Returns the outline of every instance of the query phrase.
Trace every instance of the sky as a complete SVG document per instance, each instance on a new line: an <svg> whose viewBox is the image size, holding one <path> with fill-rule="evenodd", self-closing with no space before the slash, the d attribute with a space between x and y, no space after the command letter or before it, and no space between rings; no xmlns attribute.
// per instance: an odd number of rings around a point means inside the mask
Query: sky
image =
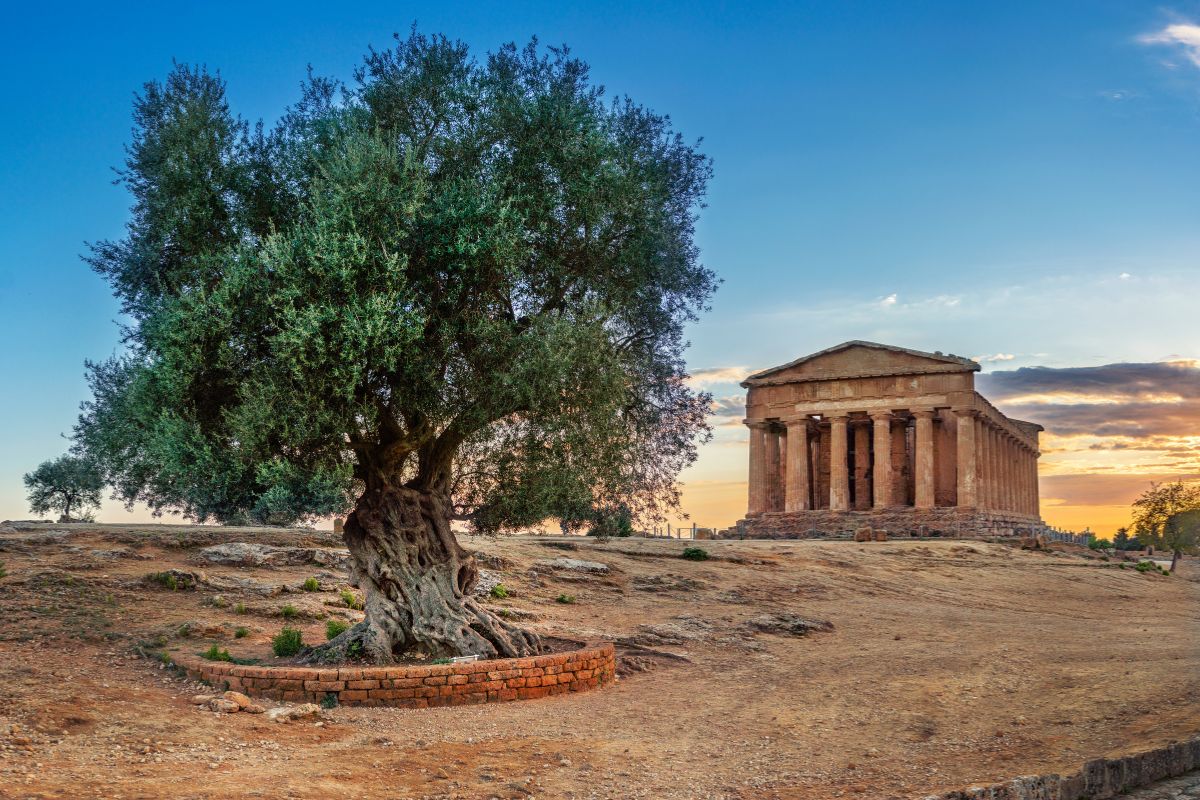
<svg viewBox="0 0 1200 800"><path fill-rule="evenodd" d="M118 352L117 305L105 283L80 260L86 242L121 237L130 199L112 180L130 135L131 100L144 82L165 77L174 60L221 70L235 112L270 124L297 95L306 70L347 79L369 46L382 47L411 25L463 39L480 55L506 41L565 43L591 66L594 80L662 113L713 158L715 173L697 231L703 260L724 280L708 314L689 328L692 381L714 394L714 436L684 479L684 511L700 526L727 526L745 513L746 447L740 378L852 338L961 354L981 361L978 387L1006 413L1043 424L1042 515L1051 524L1106 533L1128 520L1128 504L1153 481L1200 476L1200 225L1200 3L1060 2L869 2L683 3L379 3L29 4L9 10L0 67L9 77L0 146L0 518L29 518L21 475L62 452L87 389L82 362ZM106 503L103 520L148 521L148 511Z"/></svg>

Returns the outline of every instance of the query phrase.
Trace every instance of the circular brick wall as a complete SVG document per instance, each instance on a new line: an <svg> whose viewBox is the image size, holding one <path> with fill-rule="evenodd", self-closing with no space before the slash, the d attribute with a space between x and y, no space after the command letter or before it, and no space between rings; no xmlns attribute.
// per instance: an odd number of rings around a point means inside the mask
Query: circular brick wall
<svg viewBox="0 0 1200 800"><path fill-rule="evenodd" d="M172 654L172 661L194 679L202 679L219 688L228 683L227 688L257 697L296 702L320 702L333 693L343 705L420 707L474 704L535 698L590 689L611 681L615 672L615 657L612 643L589 644L572 651L520 658L437 665L322 668L273 666L247 666L208 660L192 654Z"/></svg>

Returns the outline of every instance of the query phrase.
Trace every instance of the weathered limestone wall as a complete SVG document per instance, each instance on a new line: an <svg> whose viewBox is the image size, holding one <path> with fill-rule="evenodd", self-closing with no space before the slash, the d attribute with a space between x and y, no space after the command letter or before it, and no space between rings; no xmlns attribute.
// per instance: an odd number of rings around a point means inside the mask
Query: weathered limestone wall
<svg viewBox="0 0 1200 800"><path fill-rule="evenodd" d="M1004 536L1025 536L1044 531L1047 527L1036 517L1003 512L949 507L924 509L893 507L893 508L838 512L826 510L790 513L770 512L739 520L735 526L722 534L722 538L796 539L805 538L852 538L859 528L866 527L885 532L891 537L928 536L950 538L966 538Z"/></svg>
<svg viewBox="0 0 1200 800"><path fill-rule="evenodd" d="M1121 757L1096 759L1085 763L1079 772L1063 776L1052 774L1019 777L1005 783L972 787L929 796L924 800L1105 800L1116 797L1134 789L1200 769L1200 736L1190 740L1141 753Z"/></svg>

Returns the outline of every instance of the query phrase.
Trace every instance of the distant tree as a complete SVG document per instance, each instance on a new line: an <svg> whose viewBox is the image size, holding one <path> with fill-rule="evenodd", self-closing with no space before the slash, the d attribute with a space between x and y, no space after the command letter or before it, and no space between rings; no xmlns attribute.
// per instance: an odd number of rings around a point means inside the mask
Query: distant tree
<svg viewBox="0 0 1200 800"><path fill-rule="evenodd" d="M89 367L93 399L84 405L76 434L123 498L202 519L299 519L354 508L343 527L356 579L366 595L366 619L309 656L330 659L353 647L382 662L404 654L512 656L535 652L540 640L473 600L477 564L451 533L454 517L481 531L500 531L622 503L641 518L678 506L677 473L695 459L697 439L706 435L707 396L688 387L683 360L684 326L705 308L717 281L699 262L693 227L711 170L709 160L672 130L669 120L624 99L608 101L566 49L504 46L479 63L459 42L415 33L367 56L351 87L311 77L300 100L271 131L250 127L230 114L222 80L202 70L178 66L164 84L150 83L134 104L135 133L122 179L134 198L126 238L94 245L90 263L110 281L130 321L123 356Z"/></svg>
<svg viewBox="0 0 1200 800"><path fill-rule="evenodd" d="M1113 539L1113 546L1118 550L1126 550L1130 540L1127 527L1122 527L1115 532Z"/></svg>
<svg viewBox="0 0 1200 800"><path fill-rule="evenodd" d="M1169 517L1163 528L1162 541L1163 546L1171 550L1172 556L1170 571L1174 572L1179 561L1184 553L1195 553L1200 546L1200 509L1178 512Z"/></svg>
<svg viewBox="0 0 1200 800"><path fill-rule="evenodd" d="M105 480L98 468L90 460L70 455L63 455L57 459L44 462L33 471L24 475L24 483L28 490L28 500L33 513L42 514L50 511L59 512L65 520L91 520L88 509L99 509Z"/></svg>
<svg viewBox="0 0 1200 800"><path fill-rule="evenodd" d="M1169 483L1155 483L1134 502L1132 527L1140 544L1144 546L1161 547L1169 547L1166 537L1166 526L1169 519L1180 512L1200 510L1200 483L1187 483L1178 481Z"/></svg>

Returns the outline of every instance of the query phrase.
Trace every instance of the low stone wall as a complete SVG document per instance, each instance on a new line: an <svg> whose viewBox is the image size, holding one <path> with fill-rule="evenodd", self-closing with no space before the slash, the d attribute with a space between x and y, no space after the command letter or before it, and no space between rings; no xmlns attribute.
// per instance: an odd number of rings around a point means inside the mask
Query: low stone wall
<svg viewBox="0 0 1200 800"><path fill-rule="evenodd" d="M977 538L999 536L1026 536L1047 530L1045 524L1036 517L1002 512L941 507L929 509L898 508L849 511L814 510L798 512L769 512L739 520L733 528L722 533L721 538L785 539L808 538L852 538L857 530L866 527L885 532L891 537L925 536L949 538Z"/></svg>
<svg viewBox="0 0 1200 800"><path fill-rule="evenodd" d="M1105 800L1134 789L1200 769L1200 736L1185 742L1172 744L1149 751L1123 757L1098 759L1087 762L1079 772L1063 776L1056 774L1018 777L1009 782L983 787L974 787L929 796L924 800Z"/></svg>
<svg viewBox="0 0 1200 800"><path fill-rule="evenodd" d="M219 688L235 690L254 697L296 702L320 702L334 694L341 705L388 706L417 708L520 700L591 689L611 681L615 673L615 655L612 643L588 644L577 650L529 657L438 665L321 668L272 666L245 666L184 654L172 655L173 661L194 679L202 679Z"/></svg>

